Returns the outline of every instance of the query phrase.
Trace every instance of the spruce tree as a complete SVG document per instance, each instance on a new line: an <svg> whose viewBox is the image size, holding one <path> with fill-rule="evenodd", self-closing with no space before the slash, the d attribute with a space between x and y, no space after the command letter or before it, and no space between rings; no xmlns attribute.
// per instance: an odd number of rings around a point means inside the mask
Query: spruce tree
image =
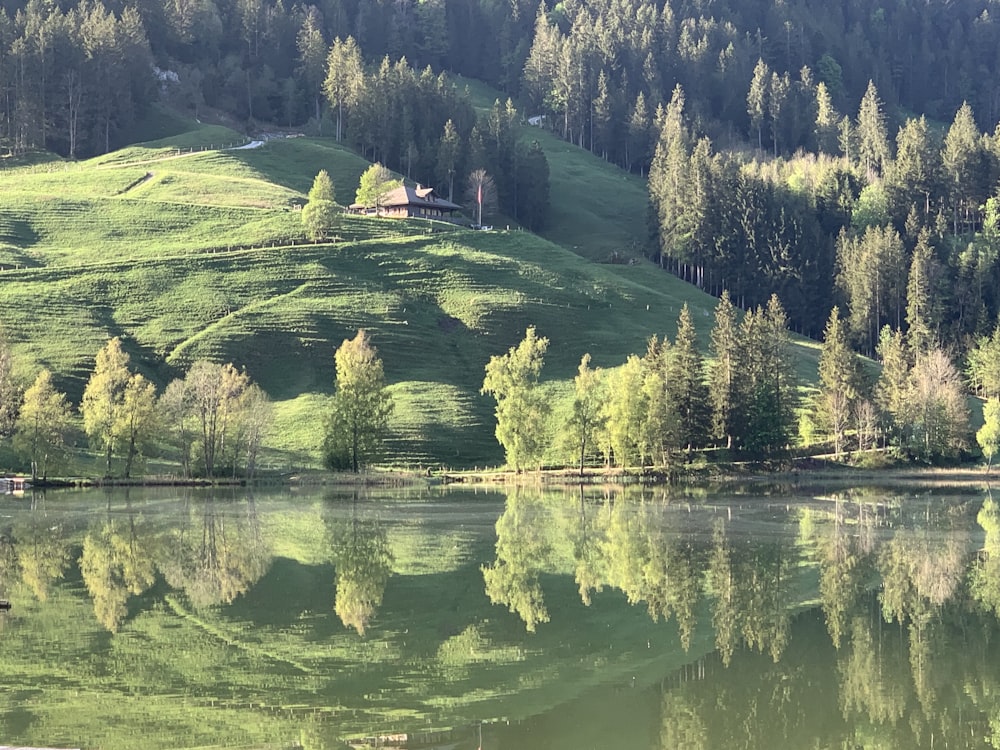
<svg viewBox="0 0 1000 750"><path fill-rule="evenodd" d="M859 145L859 159L867 174L870 181L882 174L883 168L890 158L889 143L883 106L874 83L870 81L860 106L857 121L857 133Z"/></svg>
<svg viewBox="0 0 1000 750"><path fill-rule="evenodd" d="M728 291L724 291L715 309L715 322L710 339L710 349L713 359L709 383L709 401L712 411L712 433L717 440L723 441L727 448L732 448L739 404L739 385L742 374L742 352L739 344L738 313L730 298Z"/></svg>
<svg viewBox="0 0 1000 750"><path fill-rule="evenodd" d="M820 423L833 438L835 454L839 455L842 450L845 433L852 414L862 392L862 373L859 361L849 346L846 329L839 315L839 308L833 307L824 331L823 344L819 360L819 371L820 389L817 407Z"/></svg>
<svg viewBox="0 0 1000 750"><path fill-rule="evenodd" d="M669 388L676 410L678 422L678 443L689 452L693 448L705 445L709 435L711 418L708 388L704 379L704 361L698 345L697 336L688 305L684 303L678 320L677 332L670 363L671 373Z"/></svg>

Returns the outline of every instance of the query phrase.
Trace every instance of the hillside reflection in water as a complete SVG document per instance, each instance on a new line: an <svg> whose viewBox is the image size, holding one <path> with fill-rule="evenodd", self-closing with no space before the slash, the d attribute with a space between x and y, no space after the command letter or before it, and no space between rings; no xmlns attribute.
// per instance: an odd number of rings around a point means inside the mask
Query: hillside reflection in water
<svg viewBox="0 0 1000 750"><path fill-rule="evenodd" d="M431 747L561 748L1000 747L1000 510L988 490L754 488L738 490L511 491L507 494L444 490L258 493L206 491L80 492L4 500L0 521L0 595L15 605L0 620L0 744L117 748L232 747L329 748L402 733Z"/></svg>

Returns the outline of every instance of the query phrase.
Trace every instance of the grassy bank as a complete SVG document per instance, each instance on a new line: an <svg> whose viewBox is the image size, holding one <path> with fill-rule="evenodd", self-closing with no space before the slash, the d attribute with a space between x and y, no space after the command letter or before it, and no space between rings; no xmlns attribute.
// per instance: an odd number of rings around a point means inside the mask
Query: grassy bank
<svg viewBox="0 0 1000 750"><path fill-rule="evenodd" d="M350 202L365 160L328 140L303 138L273 140L259 148L222 151L211 148L239 134L205 126L82 163L56 162L0 172L0 281L0 301L25 381L44 365L73 400L78 401L97 351L110 336L122 336L136 366L162 387L199 357L243 366L278 404L266 467L279 472L317 465L324 414L333 385L333 349L360 327L368 328L383 360L396 403L389 460L400 467L497 465L503 458L493 436L492 403L479 393L486 361L516 343L530 324L552 340L544 373L558 407L583 352L591 352L595 366L616 367L631 353L642 353L649 335L673 334L681 305L688 304L705 345L716 300L639 259L632 266L598 263L611 250L632 245L646 205L640 181L540 131L553 173L553 211L547 239L522 231L474 232L439 223L344 217L333 244L305 244L298 210L318 168L330 171L341 203ZM813 380L818 350L808 342L799 342L800 376ZM613 195L602 213L591 203Z"/></svg>

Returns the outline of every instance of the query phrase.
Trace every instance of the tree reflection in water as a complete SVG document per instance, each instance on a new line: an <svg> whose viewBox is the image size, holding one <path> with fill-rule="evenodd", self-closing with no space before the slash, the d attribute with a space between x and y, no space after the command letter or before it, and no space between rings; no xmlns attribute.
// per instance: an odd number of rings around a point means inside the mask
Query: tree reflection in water
<svg viewBox="0 0 1000 750"><path fill-rule="evenodd" d="M163 541L163 556L159 567L169 585L184 592L192 605L197 608L230 603L245 592L264 575L270 564L270 555L262 538L254 499L251 494L241 502L230 502L217 498L215 493L209 493L203 498L192 499L190 495L184 500L188 510L184 515L184 522L168 532Z"/></svg>
<svg viewBox="0 0 1000 750"><path fill-rule="evenodd" d="M108 508L105 521L85 535L80 561L80 569L85 584L93 600L95 613L99 623L109 631L116 632L126 616L129 596L138 596L152 586L155 576L156 539L142 518L131 505L130 494L126 491L124 519Z"/></svg>
<svg viewBox="0 0 1000 750"><path fill-rule="evenodd" d="M71 561L71 541L62 521L46 514L44 500L33 495L30 512L17 515L11 532L21 578L39 600L44 602L48 597L50 587L62 579Z"/></svg>
<svg viewBox="0 0 1000 750"><path fill-rule="evenodd" d="M356 491L352 499L350 519L342 519L328 514L326 518L331 553L335 570L336 588L334 610L346 627L353 628L362 636L381 605L385 589L390 576L393 559L389 546L387 534L377 517L364 517L359 510L359 497Z"/></svg>

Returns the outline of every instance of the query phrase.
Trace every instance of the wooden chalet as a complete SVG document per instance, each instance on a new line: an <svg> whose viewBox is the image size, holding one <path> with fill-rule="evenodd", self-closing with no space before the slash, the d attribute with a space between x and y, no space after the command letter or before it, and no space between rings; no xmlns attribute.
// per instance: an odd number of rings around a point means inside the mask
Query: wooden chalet
<svg viewBox="0 0 1000 750"><path fill-rule="evenodd" d="M450 221L454 212L460 210L460 206L437 195L433 188L420 186L412 187L403 185L382 195L377 208L354 204L349 206L350 213L371 214L393 218L423 218Z"/></svg>

